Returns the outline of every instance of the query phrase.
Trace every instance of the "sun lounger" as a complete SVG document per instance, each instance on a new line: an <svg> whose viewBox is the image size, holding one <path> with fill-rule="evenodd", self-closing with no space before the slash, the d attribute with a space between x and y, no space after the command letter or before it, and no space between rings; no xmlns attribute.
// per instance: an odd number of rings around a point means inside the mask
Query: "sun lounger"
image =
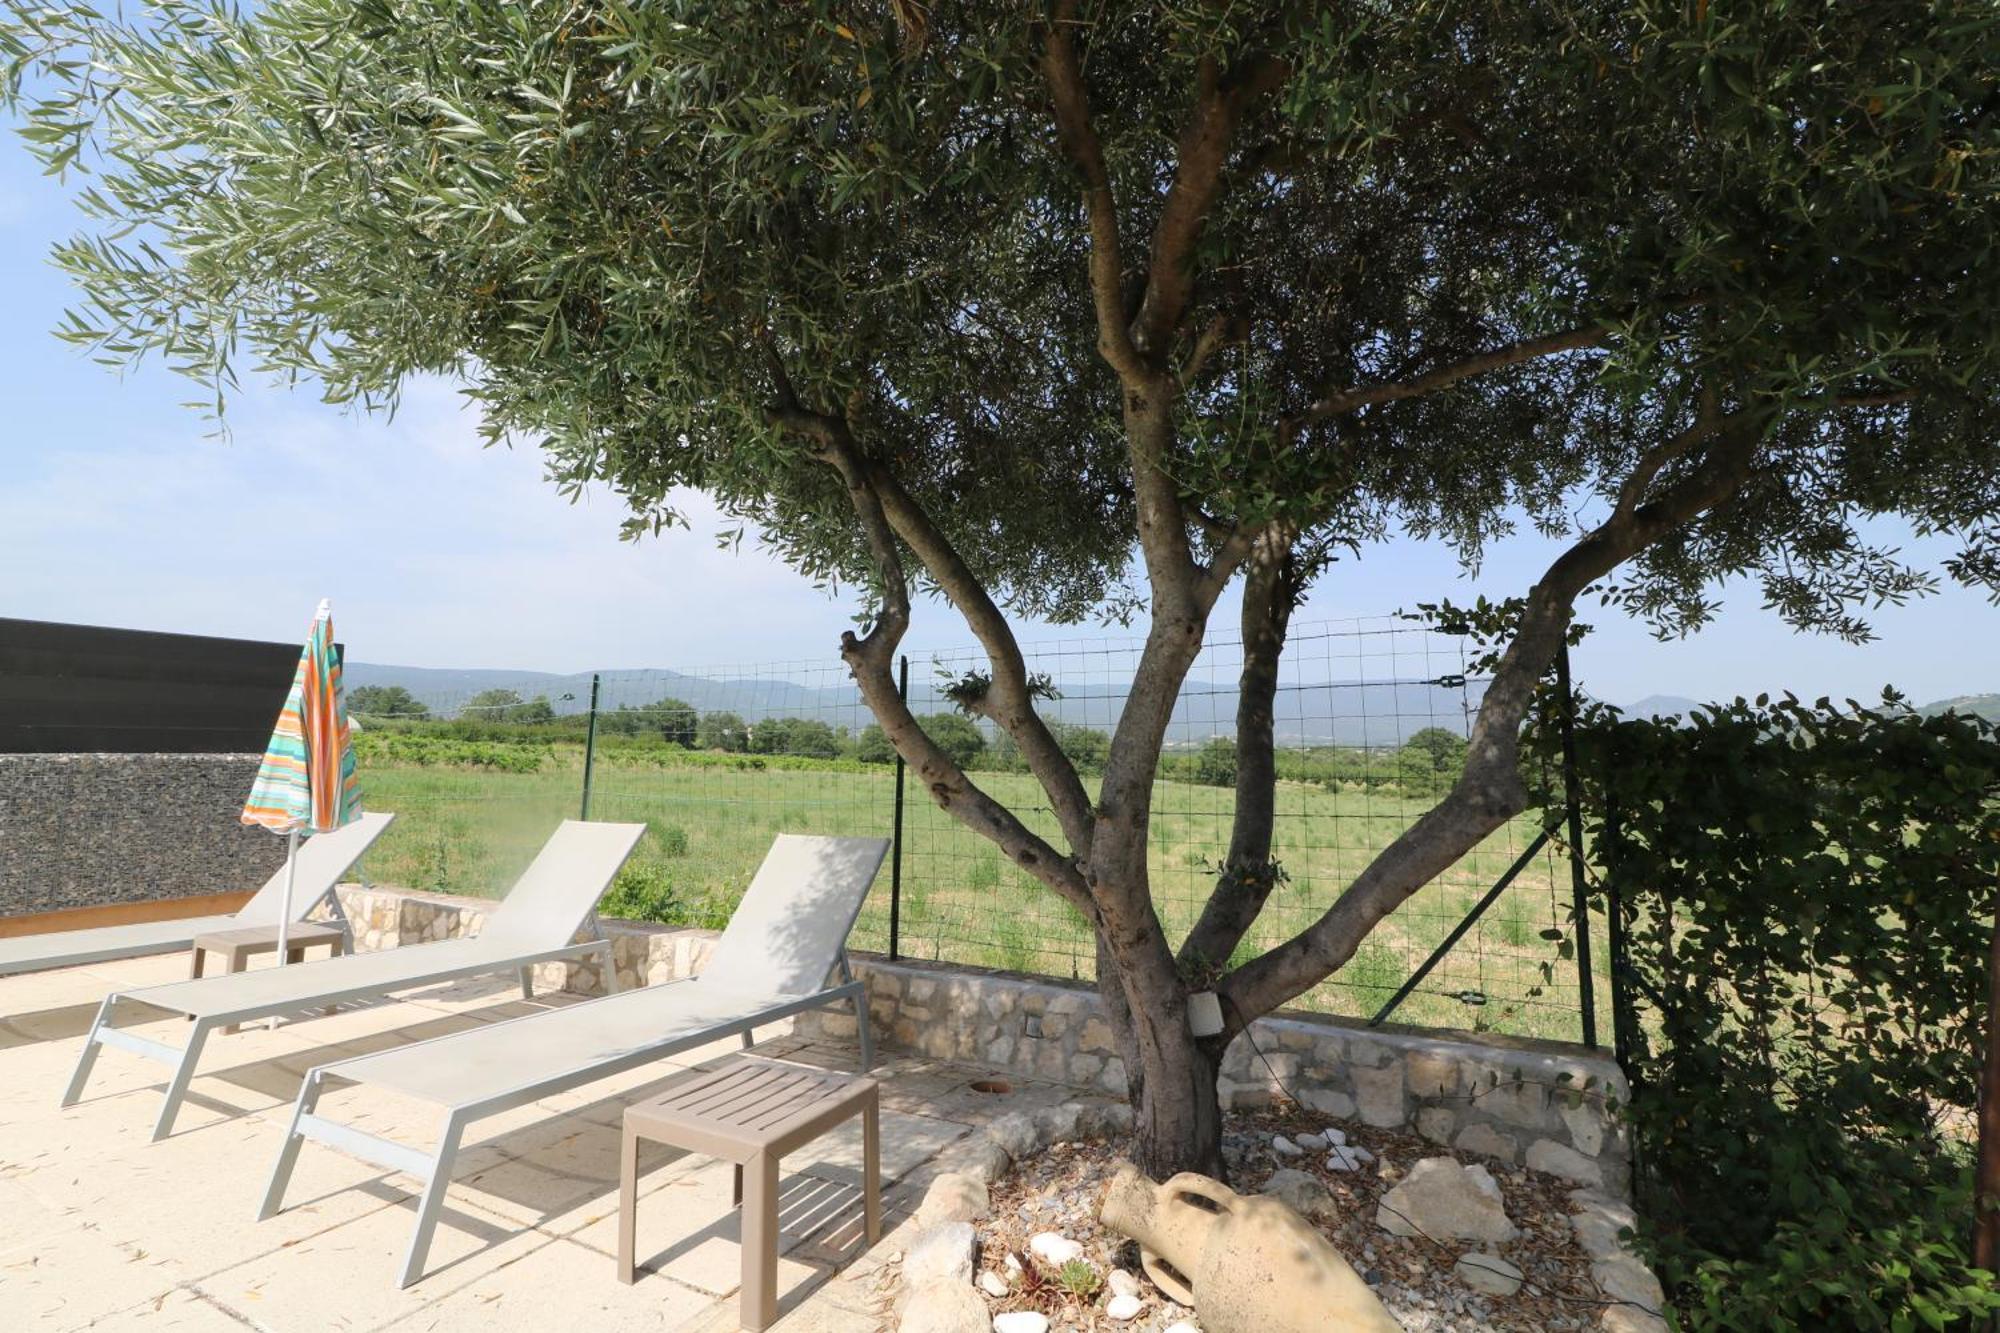
<svg viewBox="0 0 2000 1333"><path fill-rule="evenodd" d="M80 1098L100 1047L109 1044L174 1068L153 1136L156 1140L168 1134L206 1039L215 1029L261 1018L293 1015L464 977L519 969L524 996L529 992L532 965L595 950L603 954L603 975L614 978L609 944L596 929L594 907L645 831L644 825L563 822L503 901L494 906L477 937L416 945L114 993L105 997L61 1104L68 1107ZM176 1047L115 1027L111 1020L121 1005L127 1010L149 1007L187 1015L192 1021L186 1046ZM576 939L587 924L591 938Z"/></svg>
<svg viewBox="0 0 2000 1333"><path fill-rule="evenodd" d="M859 1023L862 1069L872 1065L865 989L848 968L845 942L889 845L887 840L779 835L699 977L669 982L315 1068L306 1077L259 1216L278 1213L301 1143L309 1138L423 1180L424 1189L399 1284L405 1287L420 1276L466 1127L473 1122L735 1034L750 1046L754 1029L809 1009L840 1003L853 1004ZM444 1111L442 1136L425 1150L382 1138L317 1112L317 1103L329 1080L365 1085L436 1105Z"/></svg>
<svg viewBox="0 0 2000 1333"><path fill-rule="evenodd" d="M286 870L281 866L238 912L29 935L0 939L0 976L89 963L175 952L190 948L195 937L220 931L276 925L283 910ZM346 927L334 893L337 883L396 817L388 813L368 813L343 828L304 839L298 851L292 898L296 919L303 919L322 900L332 898L337 919Z"/></svg>

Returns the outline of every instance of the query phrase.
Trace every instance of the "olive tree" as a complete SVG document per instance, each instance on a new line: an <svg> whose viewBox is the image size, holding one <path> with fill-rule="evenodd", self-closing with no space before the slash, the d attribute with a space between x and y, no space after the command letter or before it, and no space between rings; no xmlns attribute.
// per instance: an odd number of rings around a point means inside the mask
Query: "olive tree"
<svg viewBox="0 0 2000 1333"><path fill-rule="evenodd" d="M1529 701L1587 593L1676 634L1702 623L1719 579L1758 578L1773 609L1795 623L1862 637L1868 602L2000 575L1995 229L2000 120L1990 3L1425 2L746 0L272 0L245 14L214 0L166 0L116 13L4 0L0 37L25 138L52 168L88 171L82 233L55 253L83 293L61 332L114 364L156 354L225 395L243 369L311 382L330 402L389 406L412 375L458 376L494 437L536 441L562 488L604 483L630 499L632 533L676 522L675 488L703 490L813 580L860 589L867 620L837 648L920 789L1073 909L1095 932L1098 981L1135 1099L1144 1167L1220 1169L1216 1068L1242 1026L1328 978L1396 907L1525 806L1516 750ZM1295 936L1229 967L1273 887L1273 698L1290 614L1335 558L1396 534L1451 543L1467 560L1515 525L1545 533L1557 554L1526 589L1450 787ZM1231 842L1211 898L1186 938L1170 938L1148 891L1149 806L1175 696L1231 586L1243 644ZM1059 831L1045 838L975 782L898 698L891 664L920 602L959 614L989 659L951 690L1034 774ZM1143 625L1143 650L1099 773L1080 773L1045 713L1014 624L1100 614ZM1864 535L1873 514L1964 538L1947 570L1917 569ZM1221 992L1225 1030L1198 1040L1186 1020L1191 977Z"/></svg>

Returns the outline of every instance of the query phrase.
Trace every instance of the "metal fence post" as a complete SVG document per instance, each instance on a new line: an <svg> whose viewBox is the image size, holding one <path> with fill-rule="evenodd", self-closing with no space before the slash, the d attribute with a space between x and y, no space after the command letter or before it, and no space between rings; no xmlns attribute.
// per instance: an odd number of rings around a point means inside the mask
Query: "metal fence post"
<svg viewBox="0 0 2000 1333"><path fill-rule="evenodd" d="M1575 746L1575 695L1571 679L1568 648L1566 642L1559 650L1556 661L1562 765L1573 893L1574 931L1574 954L1578 969L1580 1012L1584 1046L1594 1049L1598 1046L1594 1002L1594 981L1591 964L1587 879L1583 862L1582 815Z"/></svg>
<svg viewBox="0 0 2000 1333"><path fill-rule="evenodd" d="M893 810L893 837L891 855L891 894L888 953L890 961L900 958L900 919L906 763L898 750L895 759ZM900 659L898 687L899 697L907 704L909 658L904 654Z"/></svg>
<svg viewBox="0 0 2000 1333"><path fill-rule="evenodd" d="M590 818L595 741L599 706L600 678L599 673L592 673L582 790L580 818L586 820Z"/></svg>

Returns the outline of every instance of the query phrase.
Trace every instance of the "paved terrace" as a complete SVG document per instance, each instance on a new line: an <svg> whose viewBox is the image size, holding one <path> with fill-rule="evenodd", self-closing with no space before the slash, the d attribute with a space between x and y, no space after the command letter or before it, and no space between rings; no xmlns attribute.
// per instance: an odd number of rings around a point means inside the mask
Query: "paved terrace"
<svg viewBox="0 0 2000 1333"><path fill-rule="evenodd" d="M621 1110L678 1069L719 1059L736 1047L728 1041L474 1125L483 1143L462 1153L424 1280L400 1292L393 1282L414 1219L415 1181L308 1143L280 1216L259 1224L254 1215L302 1075L312 1066L573 1001L570 996L522 1001L510 975L432 988L394 1002L212 1039L173 1137L149 1143L166 1068L112 1048L102 1053L86 1100L65 1112L56 1104L99 1000L106 992L185 978L182 954L0 979L0 1329L289 1330L736 1330L739 1253L728 1166L652 1148L639 1202L640 1282L628 1288L615 1279L617 1150ZM881 1271L945 1150L998 1113L1064 1100L1066 1088L1028 1083L1002 1099L969 1088L983 1070L909 1058L883 1064L883 1164L887 1235L861 1257L858 1121L788 1159L781 1188L780 1329L790 1333L869 1333L889 1325ZM419 1143L435 1138L434 1112L368 1089L336 1084L322 1106L366 1107L371 1131ZM853 1048L808 1044L779 1030L758 1049L834 1069L854 1068ZM183 1038L166 1018L139 1029L176 1044Z"/></svg>

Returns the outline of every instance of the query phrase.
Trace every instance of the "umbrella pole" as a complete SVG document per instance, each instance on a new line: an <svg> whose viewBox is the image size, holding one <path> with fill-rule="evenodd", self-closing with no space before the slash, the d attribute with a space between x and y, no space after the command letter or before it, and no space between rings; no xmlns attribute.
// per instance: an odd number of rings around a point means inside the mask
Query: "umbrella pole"
<svg viewBox="0 0 2000 1333"><path fill-rule="evenodd" d="M276 965L282 967L287 963L289 926L293 913L293 902L296 874L296 855L299 839L298 829L294 828L287 832L286 873L283 898L283 908L279 920ZM274 1014L268 1021L266 1030L275 1030L278 1024L278 1017Z"/></svg>

